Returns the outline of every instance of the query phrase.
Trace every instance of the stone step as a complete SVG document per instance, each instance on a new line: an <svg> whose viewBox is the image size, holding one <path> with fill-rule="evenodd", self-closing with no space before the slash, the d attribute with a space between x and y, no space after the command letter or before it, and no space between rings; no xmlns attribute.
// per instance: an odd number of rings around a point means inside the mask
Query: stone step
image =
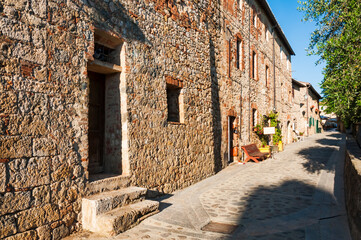
<svg viewBox="0 0 361 240"><path fill-rule="evenodd" d="M87 183L87 193L88 195L92 195L98 193L116 190L128 187L129 185L130 180L129 176L125 176L113 174L95 174L90 177L90 182Z"/></svg>
<svg viewBox="0 0 361 240"><path fill-rule="evenodd" d="M96 216L91 228L86 228L83 226L84 229L104 235L109 236L113 236L125 231L140 223L144 219L158 212L159 202L155 201L147 200L139 202L119 208L114 209L106 213Z"/></svg>
<svg viewBox="0 0 361 240"><path fill-rule="evenodd" d="M83 224L88 222L96 216L101 214L123 206L143 200L147 191L147 188L133 187L129 187L123 189L106 192L100 193L86 197L82 198L82 210Z"/></svg>

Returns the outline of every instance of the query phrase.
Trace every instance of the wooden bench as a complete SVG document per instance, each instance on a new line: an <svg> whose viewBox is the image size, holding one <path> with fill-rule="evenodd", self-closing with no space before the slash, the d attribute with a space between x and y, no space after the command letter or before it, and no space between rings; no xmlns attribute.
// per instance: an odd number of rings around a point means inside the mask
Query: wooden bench
<svg viewBox="0 0 361 240"><path fill-rule="evenodd" d="M244 162L248 162L248 161L252 160L257 163L260 162L257 160L263 160L267 158L267 155L270 153L261 153L256 145L257 144L250 144L241 147L244 151L247 157Z"/></svg>

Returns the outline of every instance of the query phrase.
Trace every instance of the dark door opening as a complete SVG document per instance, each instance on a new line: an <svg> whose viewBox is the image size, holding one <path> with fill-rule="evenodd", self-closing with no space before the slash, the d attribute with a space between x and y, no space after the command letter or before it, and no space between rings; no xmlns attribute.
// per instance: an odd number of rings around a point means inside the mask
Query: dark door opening
<svg viewBox="0 0 361 240"><path fill-rule="evenodd" d="M89 145L89 165L88 169L90 174L102 173L104 170L103 162L104 144L104 133L105 111L105 75L98 73L92 72L88 72L89 82L89 125L88 137Z"/></svg>

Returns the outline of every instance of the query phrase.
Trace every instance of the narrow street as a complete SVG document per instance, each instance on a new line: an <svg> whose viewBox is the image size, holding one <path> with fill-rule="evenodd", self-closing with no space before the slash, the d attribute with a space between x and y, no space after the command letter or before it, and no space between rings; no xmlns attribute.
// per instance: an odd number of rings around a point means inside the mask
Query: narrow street
<svg viewBox="0 0 361 240"><path fill-rule="evenodd" d="M128 231L112 239L262 239L266 240L275 239L350 239L344 203L343 182L343 168L345 145L345 136L337 132L327 132L322 134L316 134L300 142L288 145L283 152L277 154L273 159L269 159L259 163L235 164L228 167L216 175L190 187L162 199L159 213L145 220L139 225ZM82 233L67 239L105 239L100 236L87 233ZM229 234L221 233L228 230L233 232ZM215 223L204 228L210 222Z"/></svg>

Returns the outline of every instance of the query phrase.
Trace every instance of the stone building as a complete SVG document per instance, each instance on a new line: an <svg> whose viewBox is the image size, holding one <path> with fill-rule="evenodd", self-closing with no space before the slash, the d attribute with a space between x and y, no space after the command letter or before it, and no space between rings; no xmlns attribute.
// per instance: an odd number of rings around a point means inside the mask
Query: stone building
<svg viewBox="0 0 361 240"><path fill-rule="evenodd" d="M238 150L241 145L258 141L252 129L269 111L278 111L284 138L291 123L292 82L291 77L291 57L294 53L266 1L262 0L183 1L179 0L0 0L0 216L0 238L17 239L59 239L82 228L85 212L81 213L82 203L91 205L91 199L103 200L102 194L113 194L116 189L128 189L127 199L146 193L125 187L134 186L148 188L148 196L162 193L169 193L187 186L216 173L233 161L243 160Z"/></svg>
<svg viewBox="0 0 361 240"><path fill-rule="evenodd" d="M321 110L319 105L319 101L322 97L320 95L313 87L310 83L298 81L292 78L292 83L293 87L292 94L293 110L292 108L293 123L294 129L308 136L320 132L322 128L320 114Z"/></svg>

